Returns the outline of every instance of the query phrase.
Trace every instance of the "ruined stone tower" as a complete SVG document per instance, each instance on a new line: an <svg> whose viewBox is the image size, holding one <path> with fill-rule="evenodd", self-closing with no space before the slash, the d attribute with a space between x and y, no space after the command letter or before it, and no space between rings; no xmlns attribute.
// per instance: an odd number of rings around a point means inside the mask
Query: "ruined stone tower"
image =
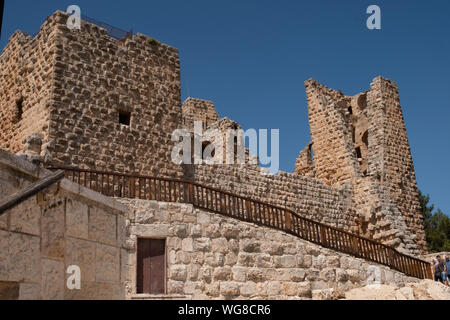
<svg viewBox="0 0 450 320"><path fill-rule="evenodd" d="M394 245L399 242L405 227L410 230L411 238L403 240L410 246L425 246L425 239L418 195L418 191L412 158L401 108L397 85L392 81L379 77L372 82L370 90L352 97L344 96L341 92L330 89L312 79L305 82L309 108L309 117L312 141L300 155L297 161L297 173L319 179L328 185L337 187L351 183L354 193L354 201L360 233L378 240L386 241Z"/></svg>

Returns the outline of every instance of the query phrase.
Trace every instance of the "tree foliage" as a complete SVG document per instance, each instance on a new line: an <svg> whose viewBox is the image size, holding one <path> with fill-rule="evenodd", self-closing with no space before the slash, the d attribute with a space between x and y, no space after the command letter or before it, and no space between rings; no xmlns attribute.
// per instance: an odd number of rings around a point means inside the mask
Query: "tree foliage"
<svg viewBox="0 0 450 320"><path fill-rule="evenodd" d="M419 200L421 205L421 209L424 219L424 225L429 252L439 252L450 251L450 218L446 215L438 208L434 213L434 204L429 204L430 200L429 195L425 195L419 191Z"/></svg>

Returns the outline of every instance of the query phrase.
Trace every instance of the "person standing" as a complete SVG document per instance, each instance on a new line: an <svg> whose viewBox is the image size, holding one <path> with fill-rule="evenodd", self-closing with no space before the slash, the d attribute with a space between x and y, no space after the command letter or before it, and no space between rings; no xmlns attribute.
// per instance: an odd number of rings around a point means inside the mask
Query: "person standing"
<svg viewBox="0 0 450 320"><path fill-rule="evenodd" d="M443 259L442 260L440 255L439 255L435 258L437 259L437 263L435 266L435 280L438 281L439 281L444 284L446 280L447 276L447 270L445 261Z"/></svg>
<svg viewBox="0 0 450 320"><path fill-rule="evenodd" d="M437 259L433 259L432 264L434 277L434 281L440 281L440 280L439 263Z"/></svg>
<svg viewBox="0 0 450 320"><path fill-rule="evenodd" d="M445 277L446 285L449 286L450 286L450 257L448 256L446 256L446 263L445 261L446 269L446 279Z"/></svg>

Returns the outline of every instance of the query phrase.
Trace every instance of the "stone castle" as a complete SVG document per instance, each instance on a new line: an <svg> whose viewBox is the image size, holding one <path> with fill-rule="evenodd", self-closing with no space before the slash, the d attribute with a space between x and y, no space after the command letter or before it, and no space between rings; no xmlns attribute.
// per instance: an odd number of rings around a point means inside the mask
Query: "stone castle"
<svg viewBox="0 0 450 320"><path fill-rule="evenodd" d="M66 28L67 14L58 11L46 20L35 38L18 31L12 35L0 58L0 147L3 151L0 166L7 173L2 176L2 192L6 197L48 172L41 167L92 169L100 171L182 179L199 183L292 210L307 218L389 245L404 253L417 256L427 252L415 173L397 87L393 81L380 77L374 79L368 91L352 97L331 89L311 79L305 82L312 141L299 153L294 174L281 172L277 175L261 175L258 165L176 165L171 160L173 130L181 128L191 129L194 121L202 121L205 128L232 129L240 128L239 124L227 118L220 118L212 102L193 98L181 101L180 66L178 50L141 34L117 40L100 27L83 21L81 31ZM201 298L227 297L292 298L310 297L332 288L352 288L363 281L367 263L278 232L198 210L190 206L140 200L101 198L66 181L61 193L27 202L36 222L60 218L45 216L51 210L60 210L63 221L49 222L61 226L57 249L35 247L40 273L29 279L16 278L0 267L0 283L3 273L10 283L16 283L18 292L41 298L94 298L104 294L112 298L130 297L140 292L136 271L139 238L165 239L167 264L165 295ZM109 270L102 275L89 270L88 291L75 296L62 285L56 288L43 286L47 274L41 270L59 270L61 278L70 256L85 268L100 264ZM23 243L28 236L36 244L45 237L44 225L32 227L28 219L11 224L12 209L0 230L10 240L17 231ZM383 273L383 281L406 281L404 276L387 268ZM80 254L68 253L68 247L81 249ZM28 164L10 153L35 162ZM69 209L69 204L80 214L78 218ZM66 225L70 219L75 219L75 225ZM26 228L12 228L25 222ZM110 261L98 260L99 255Z"/></svg>

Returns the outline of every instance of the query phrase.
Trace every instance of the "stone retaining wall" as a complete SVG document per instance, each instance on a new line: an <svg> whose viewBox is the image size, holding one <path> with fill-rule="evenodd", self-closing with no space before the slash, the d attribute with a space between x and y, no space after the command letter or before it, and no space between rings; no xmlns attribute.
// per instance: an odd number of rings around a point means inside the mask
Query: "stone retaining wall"
<svg viewBox="0 0 450 320"><path fill-rule="evenodd" d="M128 209L114 200L106 197L68 181L64 180L31 198L0 216L0 299L42 299L46 300L65 299L124 299L124 287L121 272L121 259L125 258L122 248L124 241L125 219L124 212ZM28 185L38 178L48 174L46 170L39 168L0 149L0 185L2 189L0 200ZM67 268L74 265L81 268L81 290L69 290L65 283L70 275L66 273Z"/></svg>
<svg viewBox="0 0 450 320"><path fill-rule="evenodd" d="M383 266L372 264L360 259L326 249L282 232L254 225L223 216L195 209L191 205L162 203L151 201L121 199L121 202L129 206L129 224L126 243L128 258L126 264L122 266L125 277L128 298L139 298L136 294L136 251L137 239L141 237L146 238L166 239L168 262L167 271L167 295L196 299L319 299L341 296L343 292L372 283L377 279L382 283L391 283L400 284L418 281Z"/></svg>

